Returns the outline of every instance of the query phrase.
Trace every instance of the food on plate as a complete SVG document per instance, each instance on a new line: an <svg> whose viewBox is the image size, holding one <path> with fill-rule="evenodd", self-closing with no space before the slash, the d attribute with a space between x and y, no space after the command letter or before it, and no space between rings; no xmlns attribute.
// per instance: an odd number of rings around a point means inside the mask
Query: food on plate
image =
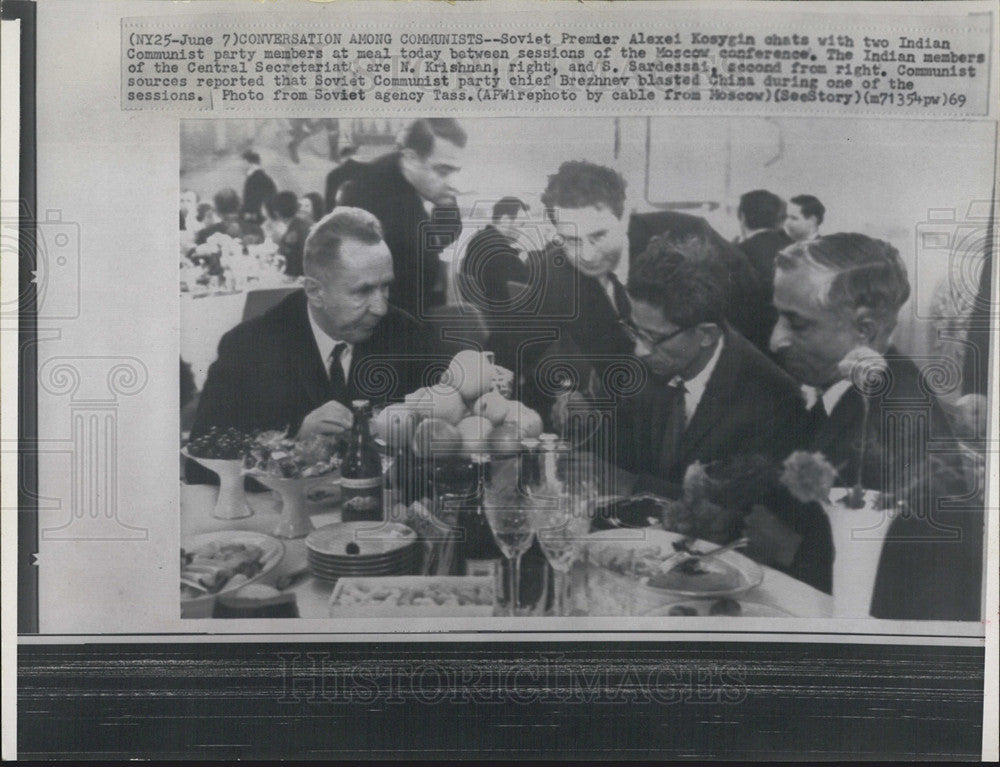
<svg viewBox="0 0 1000 767"><path fill-rule="evenodd" d="M742 614L742 607L738 601L728 598L723 598L713 602L709 610L709 615L730 616L738 616Z"/></svg>
<svg viewBox="0 0 1000 767"><path fill-rule="evenodd" d="M194 598L219 592L224 588L236 588L246 583L263 569L265 550L259 546L249 543L212 541L190 551L182 548L180 553L181 575L181 598Z"/></svg>
<svg viewBox="0 0 1000 767"><path fill-rule="evenodd" d="M247 474L289 479L316 477L331 473L340 467L346 450L346 434L342 437L316 435L301 441L288 437L286 432L267 431L259 434L249 448L244 458L243 467Z"/></svg>
<svg viewBox="0 0 1000 767"><path fill-rule="evenodd" d="M684 559L666 572L658 572L649 579L648 585L655 588L686 592L717 592L737 588L741 585L742 577L739 571L721 560L713 559L704 560L696 557Z"/></svg>
<svg viewBox="0 0 1000 767"><path fill-rule="evenodd" d="M384 585L368 582L345 582L336 604L340 606L357 605L426 606L491 606L494 600L492 583L474 583L466 584L433 582L414 586Z"/></svg>
<svg viewBox="0 0 1000 767"><path fill-rule="evenodd" d="M254 440L253 436L233 427L225 428L211 427L208 432L190 440L187 446L187 451L192 457L219 460L228 460L241 459Z"/></svg>

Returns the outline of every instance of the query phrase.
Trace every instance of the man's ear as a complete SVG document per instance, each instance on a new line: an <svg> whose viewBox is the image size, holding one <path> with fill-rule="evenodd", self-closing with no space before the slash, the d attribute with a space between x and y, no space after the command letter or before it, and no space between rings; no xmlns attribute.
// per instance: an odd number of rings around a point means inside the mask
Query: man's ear
<svg viewBox="0 0 1000 767"><path fill-rule="evenodd" d="M400 150L400 156L403 163L406 167L412 167L418 163L420 159L416 151L413 148L405 147Z"/></svg>
<svg viewBox="0 0 1000 767"><path fill-rule="evenodd" d="M318 307L322 305L322 301L320 295L322 291L323 287L319 280L308 275L303 277L303 288L308 302L314 306Z"/></svg>
<svg viewBox="0 0 1000 767"><path fill-rule="evenodd" d="M874 348L880 333L881 325L870 309L866 307L860 307L854 311L853 324L856 333L860 341L866 346Z"/></svg>

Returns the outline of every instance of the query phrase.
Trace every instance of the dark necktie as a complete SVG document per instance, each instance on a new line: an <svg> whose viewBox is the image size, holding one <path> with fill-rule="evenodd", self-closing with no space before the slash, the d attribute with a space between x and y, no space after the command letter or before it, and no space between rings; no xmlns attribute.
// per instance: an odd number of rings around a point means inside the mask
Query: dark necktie
<svg viewBox="0 0 1000 767"><path fill-rule="evenodd" d="M821 433L829 419L829 416L826 410L823 398L820 395L809 412L810 427L813 440Z"/></svg>
<svg viewBox="0 0 1000 767"><path fill-rule="evenodd" d="M609 272L608 276L613 288L614 302L617 313L622 320L629 320L631 315L631 310L630 301L625 289L615 274Z"/></svg>
<svg viewBox="0 0 1000 767"><path fill-rule="evenodd" d="M341 364L341 358L347 347L347 343L337 343L333 350L329 369L330 387L331 395L333 399L343 404L347 404L347 386L343 368Z"/></svg>
<svg viewBox="0 0 1000 767"><path fill-rule="evenodd" d="M661 477L665 479L670 477L672 469L679 457L681 441L686 424L685 399L686 389L682 381L675 384L670 384L664 388L665 404L666 405L662 436L659 446L658 457L658 470Z"/></svg>

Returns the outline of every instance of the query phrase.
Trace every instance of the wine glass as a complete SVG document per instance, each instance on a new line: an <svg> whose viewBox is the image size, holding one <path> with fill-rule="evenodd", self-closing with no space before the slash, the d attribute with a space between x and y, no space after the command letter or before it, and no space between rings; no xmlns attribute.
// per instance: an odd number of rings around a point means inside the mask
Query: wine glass
<svg viewBox="0 0 1000 767"><path fill-rule="evenodd" d="M555 575L555 615L560 616L568 616L567 605L570 581L569 574L578 557L583 540L589 532L590 526L589 506L585 503L576 503L567 496L558 508L544 510L534 514L535 532L542 550Z"/></svg>
<svg viewBox="0 0 1000 767"><path fill-rule="evenodd" d="M595 475L594 464L581 455L546 450L541 453L537 470L532 472L525 489L531 501L533 526L543 553L555 573L555 613L560 616L567 615L567 597L569 589L569 573L578 556L584 539L589 532L598 485Z"/></svg>
<svg viewBox="0 0 1000 767"><path fill-rule="evenodd" d="M532 515L518 481L518 464L515 457L495 461L491 466L490 479L484 485L484 510L492 533L502 553L510 562L508 617L518 615L518 598L520 586L520 570L521 558L531 545L534 535Z"/></svg>

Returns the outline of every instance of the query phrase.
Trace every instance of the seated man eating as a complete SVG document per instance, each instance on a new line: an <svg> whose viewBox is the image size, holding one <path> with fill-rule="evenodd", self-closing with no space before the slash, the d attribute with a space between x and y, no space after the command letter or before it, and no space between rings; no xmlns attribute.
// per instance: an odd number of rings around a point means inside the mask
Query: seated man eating
<svg viewBox="0 0 1000 767"><path fill-rule="evenodd" d="M350 401L359 397L377 402L400 398L423 385L426 366L435 360L433 337L412 316L388 304L394 276L392 258L376 218L364 210L338 207L314 226L304 246L304 286L263 315L240 324L221 338L217 359L210 368L190 436L194 439L214 427L233 427L245 432L279 429L302 438L316 434L337 433L351 427ZM188 463L188 481L198 481L202 470Z"/></svg>

